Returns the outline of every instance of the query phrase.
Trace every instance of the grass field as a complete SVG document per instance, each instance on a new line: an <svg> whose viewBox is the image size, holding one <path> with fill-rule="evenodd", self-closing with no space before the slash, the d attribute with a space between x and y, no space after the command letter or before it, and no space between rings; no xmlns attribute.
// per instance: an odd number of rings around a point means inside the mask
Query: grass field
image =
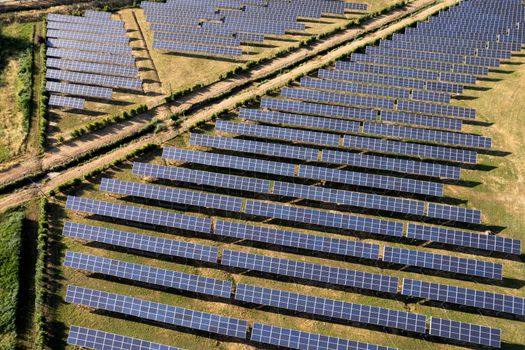
<svg viewBox="0 0 525 350"><path fill-rule="evenodd" d="M26 23L24 24L15 24L6 26L0 29L0 107L0 148L0 162L3 162L15 156L23 151L25 138L28 130L24 127L24 123L22 113L18 109L16 102L17 76L19 65L19 59L23 52L32 45L33 23Z"/></svg>
<svg viewBox="0 0 525 350"><path fill-rule="evenodd" d="M81 215L64 210L64 196L59 196L52 209L56 272L52 279L56 283L50 307L54 319L52 349L63 349L67 327L72 324L97 328L190 349L254 349L252 345L233 341L218 341L212 337L197 336L192 333L131 319L112 317L108 314L91 312L85 308L63 303L66 285L73 284L128 295L173 305L286 327L404 349L461 349L463 346L428 342L420 338L353 324L336 324L295 314L287 314L261 308L241 306L224 301L202 298L170 291L164 291L88 275L72 269L58 267L66 250L70 250L227 280L318 296L419 313L426 315L502 328L503 349L521 349L525 343L522 321L483 314L460 308L443 308L420 302L412 303L365 294L358 291L342 290L290 280L279 280L273 276L253 275L182 260L167 260L151 256L141 256L62 237L60 233L64 222L70 220L134 232L210 245L235 250L384 274L400 277L413 278L524 297L525 266L521 257L516 259L499 259L489 256L479 256L466 251L444 248L426 247L425 251L503 263L505 279L502 285L457 278L447 275L414 270L400 270L383 266L367 265L356 259L331 258L253 245L248 242L230 242L197 234L189 235L180 231L152 227L124 226L119 223ZM523 171L521 167L525 154L520 142L523 137L522 120L525 116L521 101L525 101L525 57L519 56L489 75L489 79L478 83L475 90L468 89L465 94L471 98L454 102L459 105L476 108L481 120L495 124L491 126L468 126L465 130L493 137L495 150L511 153L506 156L482 155L480 164L497 167L491 171L464 171L463 179L482 183L474 188L446 185L447 196L467 200L466 206L483 210L483 224L506 227L500 234L506 237L522 239L525 224ZM114 202L126 203L117 197L98 191L99 178L86 182L71 194ZM140 182L139 178L131 174L129 163L105 172L103 176ZM164 164L157 151L141 156L139 161ZM336 234L297 227L293 230L325 236L344 237L346 233ZM214 215L213 211L178 208L194 215ZM176 147L188 147L186 135L172 142ZM392 246L404 245L367 238L362 241ZM233 215L230 220L242 220L246 218ZM149 207L145 203L137 201L133 205ZM236 195L226 190L216 190L221 193ZM265 220L264 225L273 225Z"/></svg>

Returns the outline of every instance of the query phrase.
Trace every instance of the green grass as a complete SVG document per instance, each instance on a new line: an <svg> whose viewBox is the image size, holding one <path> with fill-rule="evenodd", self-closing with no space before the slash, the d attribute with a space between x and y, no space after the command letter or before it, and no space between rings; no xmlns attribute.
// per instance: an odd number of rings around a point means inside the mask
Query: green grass
<svg viewBox="0 0 525 350"><path fill-rule="evenodd" d="M19 261L22 224L24 214L22 210L18 209L14 209L7 212L0 214L0 313L0 349L6 350L15 348L16 340L16 313L18 298Z"/></svg>

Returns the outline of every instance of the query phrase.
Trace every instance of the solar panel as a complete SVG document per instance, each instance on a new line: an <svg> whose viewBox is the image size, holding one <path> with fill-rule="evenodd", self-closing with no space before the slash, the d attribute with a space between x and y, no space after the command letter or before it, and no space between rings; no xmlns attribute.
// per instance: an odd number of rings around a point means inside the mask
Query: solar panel
<svg viewBox="0 0 525 350"><path fill-rule="evenodd" d="M245 33L239 32L241 33L236 33L235 36L242 42L263 42L264 40L264 35L260 34L252 33Z"/></svg>
<svg viewBox="0 0 525 350"><path fill-rule="evenodd" d="M494 263L477 260L444 255L393 247L385 247L383 260L387 262L420 267L474 276L496 279L502 280L502 265Z"/></svg>
<svg viewBox="0 0 525 350"><path fill-rule="evenodd" d="M390 122L398 124L402 124L417 125L425 127L429 127L433 128L460 131L462 128L462 121L458 119L453 118L439 117L428 116L419 114L395 111L380 111L380 115L379 120L385 122Z"/></svg>
<svg viewBox="0 0 525 350"><path fill-rule="evenodd" d="M511 254L521 254L521 241L515 239L507 238L489 234L482 234L471 232L433 226L428 226L413 224L409 224L407 228L407 237L413 239L430 241L461 246L485 250L501 252Z"/></svg>
<svg viewBox="0 0 525 350"><path fill-rule="evenodd" d="M233 23L236 27L242 25L249 27L247 31L251 31L249 29L253 25L266 27L277 28L281 28L285 30L293 30L300 31L305 30L305 24L296 22L291 20L273 20L259 17L259 16L252 17L243 15L237 16L233 15L231 13L224 15L224 24L228 26ZM246 29L246 27L242 27L241 29Z"/></svg>
<svg viewBox="0 0 525 350"><path fill-rule="evenodd" d="M252 23L238 22L240 23L233 22L225 23L203 22L202 27L206 29L217 27L223 27L229 29L227 30L235 31L250 32L259 34L263 34L284 35L286 31L285 27L280 25L272 25L269 23Z"/></svg>
<svg viewBox="0 0 525 350"><path fill-rule="evenodd" d="M408 78L413 78L429 80L439 80L439 73L437 72L404 68L391 67L371 64L367 64L347 61L336 61L335 66L336 70L353 71L353 72L370 73L385 75L398 76ZM328 72L333 72L333 70L318 70L324 74Z"/></svg>
<svg viewBox="0 0 525 350"><path fill-rule="evenodd" d="M85 100L80 98L75 98L66 96L54 95L50 95L50 97L48 103L51 106L55 106L73 108L82 109L84 108Z"/></svg>
<svg viewBox="0 0 525 350"><path fill-rule="evenodd" d="M194 43L200 43L217 45L222 46L240 46L240 39L232 37L231 38L225 37L216 37L200 35L195 35L179 33L154 32L154 40L159 41L172 41Z"/></svg>
<svg viewBox="0 0 525 350"><path fill-rule="evenodd" d="M454 304L501 312L523 316L525 315L525 298L502 294L470 289L449 285L435 283L405 278L403 282L402 294L407 296L427 299Z"/></svg>
<svg viewBox="0 0 525 350"><path fill-rule="evenodd" d="M89 307L142 318L150 320L187 328L245 339L247 332L247 322L243 320L197 311L149 301L147 300L75 286L70 284L67 289L65 301L69 303L73 303Z"/></svg>
<svg viewBox="0 0 525 350"><path fill-rule="evenodd" d="M102 18L107 19L111 19L111 12L100 11L96 10L85 10L84 15L85 17Z"/></svg>
<svg viewBox="0 0 525 350"><path fill-rule="evenodd" d="M342 94L320 91L285 87L281 91L281 96L284 97L294 99L300 99L318 102L325 102L346 105L360 106L372 108L377 108L394 109L394 100L372 97L361 96L357 95Z"/></svg>
<svg viewBox="0 0 525 350"><path fill-rule="evenodd" d="M172 212L163 211L112 203L85 198L68 196L66 204L67 209L84 212L89 214L107 216L113 218L145 223L200 232L209 233L211 229L211 220L207 218L185 215Z"/></svg>
<svg viewBox="0 0 525 350"><path fill-rule="evenodd" d="M429 203L428 208L428 216L434 218L450 220L479 224L481 223L481 214L479 210L458 207L439 204L433 203Z"/></svg>
<svg viewBox="0 0 525 350"><path fill-rule="evenodd" d="M235 295L235 299L240 301L300 312L327 317L340 320L351 321L410 331L423 334L426 334L426 316L407 312L359 304L289 292L281 290L257 287L257 286L245 284L237 284Z"/></svg>
<svg viewBox="0 0 525 350"><path fill-rule="evenodd" d="M148 350L182 350L182 349L157 343L150 342L145 340L124 336L119 334L109 333L103 331L72 325L69 329L69 334L67 340L67 344L92 349L117 350L125 349Z"/></svg>
<svg viewBox="0 0 525 350"><path fill-rule="evenodd" d="M96 25L121 28L124 27L124 22L120 20L114 20L98 17L84 17L51 13L47 15L47 21L62 22L72 23L76 23L88 25Z"/></svg>
<svg viewBox="0 0 525 350"><path fill-rule="evenodd" d="M146 14L146 18L147 22L156 23L182 25L197 26L201 21L199 16L189 16L185 17L184 15L180 15L178 14L170 16L163 16L155 14Z"/></svg>
<svg viewBox="0 0 525 350"><path fill-rule="evenodd" d="M97 52L110 53L118 55L131 55L132 49L128 46L109 44L100 43L94 42L85 42L63 39L48 38L47 43L50 47L63 48L72 49L76 49L84 51L93 51Z"/></svg>
<svg viewBox="0 0 525 350"><path fill-rule="evenodd" d="M230 281L226 281L189 274L171 270L162 269L150 266L106 258L93 255L70 251L66 251L64 262L64 266L79 269L93 273L97 273L120 278L166 287L193 292L220 297L227 298L231 298L232 284Z"/></svg>
<svg viewBox="0 0 525 350"><path fill-rule="evenodd" d="M66 59L70 59L84 61L88 61L120 65L127 65L134 66L135 62L134 57L130 56L115 55L82 51L61 49L51 48L47 48L46 53L47 57L58 57Z"/></svg>
<svg viewBox="0 0 525 350"><path fill-rule="evenodd" d="M328 80L318 79L307 77L303 77L300 82L301 86L307 88L355 93L361 94L374 95L397 98L403 98L407 99L410 98L410 90L398 88L389 88L372 85L350 83Z"/></svg>
<svg viewBox="0 0 525 350"><path fill-rule="evenodd" d="M432 317L430 321L430 335L439 337L488 346L500 348L501 346L501 330L497 328L494 328L472 324Z"/></svg>
<svg viewBox="0 0 525 350"><path fill-rule="evenodd" d="M242 48L231 47L213 46L209 45L193 44L176 42L160 41L154 41L153 48L162 49L171 51L188 52L193 52L211 54L215 55L236 56L242 56Z"/></svg>
<svg viewBox="0 0 525 350"><path fill-rule="evenodd" d="M251 334L250 339L256 342L294 349L305 349L309 350L326 349L340 349L363 350L395 350L395 348L386 347L343 339L290 329L277 327L259 323L254 323Z"/></svg>
<svg viewBox="0 0 525 350"><path fill-rule="evenodd" d="M471 108L460 107L456 106L445 105L426 103L420 102L399 100L397 104L397 109L399 110L430 114L436 115L451 116L466 119L475 119L475 110Z"/></svg>
<svg viewBox="0 0 525 350"><path fill-rule="evenodd" d="M91 42L110 43L124 45L129 45L129 38L125 36L98 35L93 33L71 32L72 31L48 29L46 33L46 38L55 38L68 39Z"/></svg>
<svg viewBox="0 0 525 350"><path fill-rule="evenodd" d="M425 101L429 102L442 103L446 103L446 104L450 103L450 95L445 93L440 93L432 91L414 90L411 93L411 99L414 100Z"/></svg>
<svg viewBox="0 0 525 350"><path fill-rule="evenodd" d="M203 28L199 26L179 26L172 24L150 23L149 27L152 32L182 33L189 34L195 34L216 36L229 37L234 37L234 32L226 28L217 27L209 28Z"/></svg>
<svg viewBox="0 0 525 350"><path fill-rule="evenodd" d="M322 282L330 284L373 290L388 293L397 293L398 278L379 274L374 274L358 271L302 262L293 260L283 259L260 255L228 250L224 250L221 264L227 266L246 269L309 280Z"/></svg>
<svg viewBox="0 0 525 350"><path fill-rule="evenodd" d="M62 83L47 81L46 84L46 90L50 92L54 92L70 94L82 96L101 98L111 99L112 95L112 89L108 88L90 86L73 84L66 83Z"/></svg>
<svg viewBox="0 0 525 350"><path fill-rule="evenodd" d="M242 206L242 199L233 197L189 190L178 189L161 186L143 184L127 181L103 178L101 182L100 189L102 191L156 200L159 200L172 203L191 205L208 208L232 211L240 211Z"/></svg>
<svg viewBox="0 0 525 350"><path fill-rule="evenodd" d="M393 40L381 40L379 45L382 47L395 48L409 50L413 50L431 52L446 53L460 55L466 55L475 56L477 52L476 48L456 46L434 45L416 42Z"/></svg>
<svg viewBox="0 0 525 350"><path fill-rule="evenodd" d="M379 245L367 243L301 233L287 230L275 229L263 226L259 226L221 220L217 220L215 225L214 234L227 237L231 237L272 244L303 249L307 250L347 256L351 256L375 260L379 260Z"/></svg>
<svg viewBox="0 0 525 350"><path fill-rule="evenodd" d="M105 86L117 87L141 90L142 88L142 83L140 79L134 78L111 76L94 74L52 69L46 69L46 78L72 82Z"/></svg>
<svg viewBox="0 0 525 350"><path fill-rule="evenodd" d="M149 252L163 255L216 263L218 259L218 249L214 247L169 239L110 229L102 227L70 222L64 224L63 234L66 236L126 248Z"/></svg>
<svg viewBox="0 0 525 350"><path fill-rule="evenodd" d="M396 33L393 36L396 41L415 41L423 43L468 47L497 50L504 50L519 51L522 46L518 43L492 42L488 42L485 40L465 39L444 37L438 35L424 34L410 33L400 34Z"/></svg>
<svg viewBox="0 0 525 350"><path fill-rule="evenodd" d="M115 75L123 76L134 77L138 76L138 69L135 67L95 63L78 61L61 59L56 59L50 57L46 59L46 67L50 68L54 68L84 72L98 73L102 74Z"/></svg>

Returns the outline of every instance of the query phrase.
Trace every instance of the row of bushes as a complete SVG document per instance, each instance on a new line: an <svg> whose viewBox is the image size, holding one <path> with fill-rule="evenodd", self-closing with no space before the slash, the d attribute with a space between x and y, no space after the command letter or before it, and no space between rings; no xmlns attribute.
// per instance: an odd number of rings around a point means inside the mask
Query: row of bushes
<svg viewBox="0 0 525 350"><path fill-rule="evenodd" d="M194 86L171 93L170 95L165 98L165 102L168 103L172 102L176 99L191 93L198 89L202 88L204 85L200 83L199 83L195 85Z"/></svg>
<svg viewBox="0 0 525 350"><path fill-rule="evenodd" d="M40 94L38 110L39 126L39 145L40 151L42 154L45 150L47 145L47 131L49 122L48 119L48 102L49 98L46 89L46 51L47 49L45 43L41 43L39 51L40 57ZM42 28L42 33L46 34L47 30L47 23L44 18Z"/></svg>
<svg viewBox="0 0 525 350"><path fill-rule="evenodd" d="M18 301L19 279L19 265L22 227L24 214L21 208L16 208L8 211L0 216L0 315L0 335L0 349L14 350L16 345L16 313Z"/></svg>
<svg viewBox="0 0 525 350"><path fill-rule="evenodd" d="M29 129L29 125L32 109L32 102L33 92L32 88L33 84L33 52L31 48L27 48L22 54L19 61L19 67L17 75L16 102L18 112L22 112L23 122L23 130L27 133Z"/></svg>
<svg viewBox="0 0 525 350"><path fill-rule="evenodd" d="M99 130L103 128L132 118L139 114L144 112L148 109L146 105L142 104L130 110L129 112L125 111L123 113L97 121L92 122L88 124L84 127L78 128L71 132L71 137L76 138L85 134Z"/></svg>
<svg viewBox="0 0 525 350"><path fill-rule="evenodd" d="M46 303L46 276L47 254L47 249L49 232L48 215L48 201L46 197L42 197L40 203L38 223L37 244L37 257L35 269L35 303L34 312L35 340L34 349L39 350L44 349L46 338L46 329L45 312L44 307Z"/></svg>

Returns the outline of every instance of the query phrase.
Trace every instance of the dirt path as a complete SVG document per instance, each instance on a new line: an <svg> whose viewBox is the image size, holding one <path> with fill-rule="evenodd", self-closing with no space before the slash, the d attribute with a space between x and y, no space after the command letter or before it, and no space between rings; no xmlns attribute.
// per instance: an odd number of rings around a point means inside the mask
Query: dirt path
<svg viewBox="0 0 525 350"><path fill-rule="evenodd" d="M320 46L324 48L334 46L341 42L350 41L349 43L327 53L317 57L281 75L259 85L249 87L232 96L199 111L183 122L179 129L175 130L171 128L164 132L147 135L134 142L95 159L84 165L67 170L50 180L45 181L38 187L26 188L0 199L0 210L21 203L50 190L63 183L124 156L135 149L149 143L162 144L187 131L194 125L200 121L209 119L213 114L225 109L231 109L239 102L257 94L264 94L267 90L277 88L307 72L321 67L327 62L347 53L351 52L360 46L390 34L406 26L414 20L421 20L441 9L457 2L459 0L448 0L432 6L419 13L357 40L352 41L351 39L367 30L377 29L407 13L415 12L433 2L432 0L416 0L406 8L388 16L382 16L368 24L364 29L352 29L317 45L315 49L321 51ZM153 117L165 120L174 112L183 110L191 105L239 85L237 80L230 80L217 83L205 92L192 95L185 98L183 102L178 105L173 104L160 106L141 116L141 120L120 124L109 128L104 135L88 135L89 140L78 140L71 144L65 144L58 148L53 149L42 159L42 169L48 169L53 166L82 153L79 149L84 151L98 148L104 144L124 137L141 128ZM264 76L264 72L272 72L286 66L286 62L278 61L251 72L252 78L260 75ZM295 58L286 57L288 63L295 61L308 56L307 52L314 49L305 49L290 55ZM16 169L17 176L27 173L35 164L26 163ZM0 182L6 177L3 173L0 178ZM325 47L329 41L331 45Z"/></svg>

